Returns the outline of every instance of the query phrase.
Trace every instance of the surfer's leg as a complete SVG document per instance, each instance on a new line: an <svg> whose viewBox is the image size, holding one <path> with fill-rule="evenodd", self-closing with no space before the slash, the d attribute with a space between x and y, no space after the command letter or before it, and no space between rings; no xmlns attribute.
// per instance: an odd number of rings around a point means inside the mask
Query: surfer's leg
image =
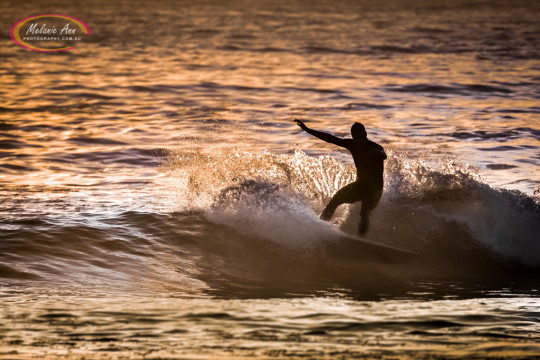
<svg viewBox="0 0 540 360"><path fill-rule="evenodd" d="M382 189L380 190L376 190L365 193L367 194L363 197L362 202L360 214L361 220L360 218L359 233L361 235L365 235L369 227L369 218L372 211L377 205L379 201L382 194Z"/></svg>
<svg viewBox="0 0 540 360"><path fill-rule="evenodd" d="M362 204L360 215L361 216L359 228L359 233L360 235L364 235L366 234L369 227L369 217L372 210L372 208L368 208L368 207L364 201Z"/></svg>
<svg viewBox="0 0 540 360"><path fill-rule="evenodd" d="M346 203L352 203L356 202L360 200L358 192L358 183L354 182L345 186L341 189L334 195L321 214L320 218L326 221L330 220L335 211L339 205Z"/></svg>

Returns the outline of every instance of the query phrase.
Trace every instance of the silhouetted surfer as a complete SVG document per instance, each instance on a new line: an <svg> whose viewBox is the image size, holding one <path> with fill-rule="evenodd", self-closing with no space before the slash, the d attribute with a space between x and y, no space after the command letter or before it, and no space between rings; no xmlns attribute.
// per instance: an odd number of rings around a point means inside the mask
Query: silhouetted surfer
<svg viewBox="0 0 540 360"><path fill-rule="evenodd" d="M384 161L387 157L382 146L367 139L367 133L363 124L357 122L351 126L351 131L352 139L342 139L326 133L314 130L309 128L300 120L294 119L298 126L308 133L326 142L334 144L348 149L352 154L357 171L357 177L356 181L345 186L336 193L323 211L320 217L324 220L329 220L332 216L338 206L345 203L349 204L361 201L361 219L359 227L359 232L362 236L367 232L369 225L369 215L378 203L382 194L383 186L383 181Z"/></svg>

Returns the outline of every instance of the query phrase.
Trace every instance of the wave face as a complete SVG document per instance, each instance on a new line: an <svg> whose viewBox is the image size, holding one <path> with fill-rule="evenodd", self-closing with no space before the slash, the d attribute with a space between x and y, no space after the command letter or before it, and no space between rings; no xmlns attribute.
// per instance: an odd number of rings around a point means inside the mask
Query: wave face
<svg viewBox="0 0 540 360"><path fill-rule="evenodd" d="M139 286L188 294L211 293L227 296L285 296L341 289L367 297L386 292L409 290L429 283L435 297L438 292L436 283L442 281L465 282L465 289L487 290L517 281L533 281L540 267L540 208L538 199L516 191L494 189L482 182L474 171L452 160L431 164L390 152L385 175L385 191L378 207L373 214L368 239L421 253L414 262L398 265L364 263L329 255L327 251L341 232L354 233L359 220L359 207L346 205L339 208L331 224L318 219L318 215L331 196L341 187L354 179L354 167L331 157L311 157L298 150L292 154L233 152L209 155L199 152L171 152L162 169L165 175L160 183L152 184L151 206L147 208L73 213L69 208L66 212L30 213L2 221L0 277L8 281L34 280L58 283Z"/></svg>

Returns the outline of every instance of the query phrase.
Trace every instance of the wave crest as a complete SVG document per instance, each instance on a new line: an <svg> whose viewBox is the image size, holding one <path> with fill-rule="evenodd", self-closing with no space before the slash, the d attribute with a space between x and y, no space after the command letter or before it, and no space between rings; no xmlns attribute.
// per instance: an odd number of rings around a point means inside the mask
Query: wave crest
<svg viewBox="0 0 540 360"><path fill-rule="evenodd" d="M453 244L458 254L472 247L480 247L492 256L534 267L540 266L540 207L538 199L520 192L493 188L483 182L476 169L455 159L445 159L436 164L427 162L417 156L411 160L407 155L390 151L385 173L385 191L379 207L374 213L369 237L381 242L422 252L440 250L439 255L448 250L449 244ZM325 224L319 221L317 215L335 192L356 178L353 164L342 162L331 156L311 157L297 149L293 154L249 153L228 153L215 156L197 153L173 155L170 167L187 177L183 184L189 188L181 194L192 197L189 206L205 203L200 209L212 214L209 219L260 237L283 242L285 238L303 238L309 244L309 235L301 235L299 229L311 228L331 238ZM337 212L333 223L346 232L355 233L358 219L358 205L344 205ZM290 229L279 237L274 229Z"/></svg>

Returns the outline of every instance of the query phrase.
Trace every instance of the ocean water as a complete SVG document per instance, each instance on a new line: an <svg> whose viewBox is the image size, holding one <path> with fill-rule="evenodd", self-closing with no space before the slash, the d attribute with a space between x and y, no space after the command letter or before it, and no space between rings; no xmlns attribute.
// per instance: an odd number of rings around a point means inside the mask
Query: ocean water
<svg viewBox="0 0 540 360"><path fill-rule="evenodd" d="M269 358L314 359L380 358L384 359L497 358L540 358L540 53L540 3L533 1L283 1L30 1L3 1L0 5L0 84L0 359L129 359ZM354 234L359 220L359 205L341 206L330 224L317 217L337 189L355 180L355 170L349 153L305 134L292 122L299 117L311 127L345 137L354 121L365 123L369 138L384 146L387 154L384 195L373 214L367 239L420 253L413 262L389 265L338 257L329 252L339 232ZM9 37L9 28L22 17L55 12L83 19L93 31L89 39L66 53L38 53L16 46Z"/></svg>

